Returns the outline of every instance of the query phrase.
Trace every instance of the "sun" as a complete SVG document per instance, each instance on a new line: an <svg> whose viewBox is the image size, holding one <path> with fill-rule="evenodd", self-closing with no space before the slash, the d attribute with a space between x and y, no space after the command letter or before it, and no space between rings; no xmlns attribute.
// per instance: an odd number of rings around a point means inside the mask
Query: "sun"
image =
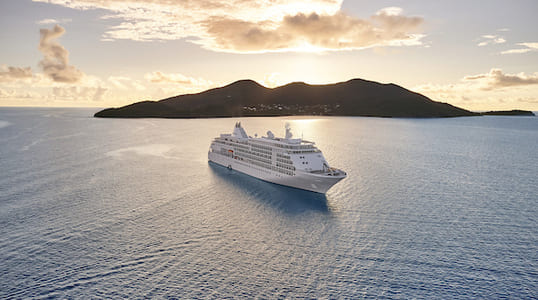
<svg viewBox="0 0 538 300"><path fill-rule="evenodd" d="M301 41L297 46L287 49L287 51L293 52L312 53L316 53L321 54L328 51L328 49L313 45L310 43L306 41Z"/></svg>

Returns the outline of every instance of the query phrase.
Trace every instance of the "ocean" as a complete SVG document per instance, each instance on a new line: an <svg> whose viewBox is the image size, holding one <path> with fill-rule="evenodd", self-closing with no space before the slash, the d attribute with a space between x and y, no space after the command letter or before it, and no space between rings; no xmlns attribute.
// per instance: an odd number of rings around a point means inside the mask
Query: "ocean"
<svg viewBox="0 0 538 300"><path fill-rule="evenodd" d="M0 108L0 299L37 298L370 298L379 299L538 298L538 117L491 116L438 119L404 119L345 117L300 117L196 119L93 119L96 109L52 108ZM295 136L315 141L331 165L345 170L349 176L323 195L270 184L207 162L207 153L212 138L231 131L239 120L249 135L265 135L268 129L281 136L288 121Z"/></svg>

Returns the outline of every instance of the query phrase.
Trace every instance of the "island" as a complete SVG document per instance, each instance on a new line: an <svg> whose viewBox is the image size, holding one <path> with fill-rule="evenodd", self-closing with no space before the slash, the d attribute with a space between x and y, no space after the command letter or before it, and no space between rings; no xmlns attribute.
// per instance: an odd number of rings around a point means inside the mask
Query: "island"
<svg viewBox="0 0 538 300"><path fill-rule="evenodd" d="M96 113L94 117L125 118L204 118L227 117L279 116L302 115L346 116L394 117L403 118L423 118L474 116L481 115L446 103L436 102L425 96L392 83L386 84L360 79L353 79L348 81L334 84L318 85L311 85L301 82L296 82L274 88L267 88L251 80L240 80L225 86L208 90L197 94L186 94L168 98L158 101L144 101L117 108L108 108Z"/></svg>
<svg viewBox="0 0 538 300"><path fill-rule="evenodd" d="M481 115L488 115L507 116L535 116L535 115L532 111L518 110L511 110L507 111L494 111L482 112Z"/></svg>

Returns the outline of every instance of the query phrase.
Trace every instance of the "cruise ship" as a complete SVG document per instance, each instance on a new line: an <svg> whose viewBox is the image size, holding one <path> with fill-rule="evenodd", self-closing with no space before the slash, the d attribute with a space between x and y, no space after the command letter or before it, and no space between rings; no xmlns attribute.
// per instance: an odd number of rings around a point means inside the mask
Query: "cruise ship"
<svg viewBox="0 0 538 300"><path fill-rule="evenodd" d="M208 154L209 161L263 180L268 182L324 194L334 185L346 177L346 172L329 166L322 153L315 145L315 143L301 139L293 138L289 125L286 123L286 133L285 138L277 138L270 130L265 137L249 137L239 121L235 126L232 134L222 134L212 141Z"/></svg>

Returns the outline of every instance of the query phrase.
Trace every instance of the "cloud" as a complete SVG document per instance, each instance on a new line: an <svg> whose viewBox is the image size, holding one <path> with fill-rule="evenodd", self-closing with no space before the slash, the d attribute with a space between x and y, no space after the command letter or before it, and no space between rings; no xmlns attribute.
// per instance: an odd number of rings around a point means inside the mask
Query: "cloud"
<svg viewBox="0 0 538 300"><path fill-rule="evenodd" d="M200 92L217 86L216 84L209 80L202 78L198 78L190 77L180 73L166 73L159 71L153 71L155 72L146 73L144 77L152 86L148 87L152 92L152 98L159 98L168 97L171 95L194 93Z"/></svg>
<svg viewBox="0 0 538 300"><path fill-rule="evenodd" d="M24 67L26 68L7 66L4 65L0 66L0 82L10 82L19 80L30 79L33 77L32 71L30 67Z"/></svg>
<svg viewBox="0 0 538 300"><path fill-rule="evenodd" d="M333 15L321 15L314 13L308 15L300 13L293 16L285 16L282 21L277 24L265 21L256 23L234 19L214 19L206 23L208 35L212 38L198 42L206 48L221 51L242 52L293 51L324 50L341 50L360 49L378 46L405 45L413 45L420 44L421 35L411 34L417 30L423 22L422 18L396 15L394 10L390 14L386 11L381 11L367 20L354 18L341 12Z"/></svg>
<svg viewBox="0 0 538 300"><path fill-rule="evenodd" d="M65 34L65 29L57 24L52 30L46 29L40 29L40 41L38 49L41 51L44 57L39 63L39 65L45 74L55 82L68 83L77 83L85 74L73 66L68 64L69 60L69 52L55 40Z"/></svg>
<svg viewBox="0 0 538 300"><path fill-rule="evenodd" d="M49 97L55 100L70 101L78 101L84 100L95 101L102 101L108 90L108 89L99 86L95 87L67 86L57 87L53 87L52 93Z"/></svg>
<svg viewBox="0 0 538 300"><path fill-rule="evenodd" d="M465 76L463 79L465 81L476 81L480 82L483 90L489 90L508 87L530 85L534 85L538 84L538 73L534 73L533 75L525 75L524 73L514 74L507 74L503 73L501 69L492 68L489 73L474 75Z"/></svg>
<svg viewBox="0 0 538 300"><path fill-rule="evenodd" d="M389 7L366 19L361 19L350 16L341 11L342 0L203 0L191 1L145 0L136 1L120 0L33 0L56 4L77 9L103 9L111 13L102 18L120 20L120 24L110 27L103 35L103 40L128 39L138 41L173 40L185 39L198 44L209 50L240 53L249 52L288 51L314 51L359 49L377 46L399 46L420 45L422 36L420 28L424 21L421 17L402 16L403 10L397 7Z"/></svg>
<svg viewBox="0 0 538 300"><path fill-rule="evenodd" d="M55 24L64 23L68 23L72 21L72 19L63 19L55 20L57 19L52 19L48 18L50 19L43 19L36 22L36 24L43 25Z"/></svg>
<svg viewBox="0 0 538 300"><path fill-rule="evenodd" d="M538 42L528 42L526 43L518 43L517 45L525 47L526 48L522 48L512 49L501 52L501 54L521 54L531 52L538 51Z"/></svg>
<svg viewBox="0 0 538 300"><path fill-rule="evenodd" d="M401 15L403 11L403 9L399 7L387 7L380 10L379 10L377 14L381 14L385 15L396 16Z"/></svg>
<svg viewBox="0 0 538 300"><path fill-rule="evenodd" d="M13 90L7 90L0 88L0 98L10 98L15 96L15 91Z"/></svg>
<svg viewBox="0 0 538 300"><path fill-rule="evenodd" d="M506 40L504 38L497 35L482 35L480 39L482 41L478 43L478 46L481 47L494 44L501 44L506 42Z"/></svg>
<svg viewBox="0 0 538 300"><path fill-rule="evenodd" d="M9 90L7 90L0 88L0 98L19 99L30 99L39 98L40 96L39 94L32 91L18 91L13 89Z"/></svg>
<svg viewBox="0 0 538 300"><path fill-rule="evenodd" d="M538 50L538 42L533 42L531 43L519 43L518 45L524 46L535 50Z"/></svg>
<svg viewBox="0 0 538 300"><path fill-rule="evenodd" d="M133 79L129 77L121 76L110 76L109 78L108 76L108 81L116 88L122 90L135 90L139 91L146 90L146 87L138 80Z"/></svg>
<svg viewBox="0 0 538 300"><path fill-rule="evenodd" d="M521 48L523 49L512 49L500 52L502 53L500 54L521 54L533 51L533 49L525 48Z"/></svg>
<svg viewBox="0 0 538 300"><path fill-rule="evenodd" d="M32 104L42 105L45 99L50 104L57 100L63 102L68 101L72 103L104 100L112 86L95 76L87 75L69 64L69 52L56 40L65 33L65 29L57 24L52 29L41 29L38 49L43 53L43 59L38 63L44 72L33 73L31 67L19 67L0 65L0 96L3 104L16 105L23 99L25 105ZM140 90L134 82L127 87L133 90ZM114 78L118 81L122 78Z"/></svg>
<svg viewBox="0 0 538 300"><path fill-rule="evenodd" d="M518 109L537 110L538 96L538 73L532 76L521 74L515 75L505 74L501 71L497 69L492 69L489 73L467 76L461 79L459 82L447 84L425 84L414 87L412 90L423 94L437 101L446 102L469 109L478 110L489 110L496 109L503 110Z"/></svg>
<svg viewBox="0 0 538 300"><path fill-rule="evenodd" d="M275 21L281 19L285 15L293 15L300 12L309 13L314 12L326 14L332 14L338 11L343 0L203 0L140 0L136 1L128 0L33 0L37 2L42 2L59 5L76 9L101 9L110 13L102 17L106 19L120 20L121 24L110 27L104 34L103 38L107 40L114 39L128 39L140 41L169 40L176 40L189 37L204 38L204 30L200 23L214 17L225 17L250 21L270 20Z"/></svg>
<svg viewBox="0 0 538 300"><path fill-rule="evenodd" d="M155 71L150 73L145 74L144 78L148 81L152 83L165 84L177 84L186 85L207 86L212 85L211 81L199 78L188 77L182 74L178 73L164 73L159 71Z"/></svg>

